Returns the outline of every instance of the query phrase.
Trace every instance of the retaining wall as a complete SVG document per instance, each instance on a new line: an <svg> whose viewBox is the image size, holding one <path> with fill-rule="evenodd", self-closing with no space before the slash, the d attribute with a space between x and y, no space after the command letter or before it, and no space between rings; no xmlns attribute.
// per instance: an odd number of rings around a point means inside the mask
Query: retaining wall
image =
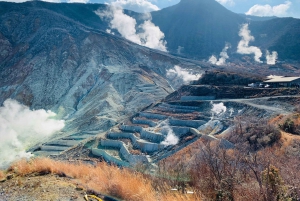
<svg viewBox="0 0 300 201"><path fill-rule="evenodd" d="M120 128L122 131L135 132L140 132L144 129L140 126L133 126L125 125L121 125Z"/></svg>
<svg viewBox="0 0 300 201"><path fill-rule="evenodd" d="M149 153L157 151L165 147L156 143L146 142L142 140L138 140L138 139L134 134L130 133L110 133L106 136L112 139L119 139L124 138L129 139L132 141L133 147L139 149L143 152L145 153ZM161 138L162 138L161 141L157 142L160 143L162 140L163 142L164 136L160 134L159 134ZM147 132L148 134L148 138L150 132ZM145 130L144 135L145 135L146 132ZM154 133L152 133L153 136ZM158 135L158 134L154 134L156 135ZM155 137L159 138L156 136L155 136ZM116 144L115 146L117 146Z"/></svg>
<svg viewBox="0 0 300 201"><path fill-rule="evenodd" d="M110 155L105 151L100 149L92 149L92 154L97 155L95 156L103 157L105 161L113 163L119 166L123 166L127 167L131 165L129 163L116 158Z"/></svg>
<svg viewBox="0 0 300 201"><path fill-rule="evenodd" d="M64 151L68 149L69 148L71 147L61 146L50 146L44 145L42 146L41 147L41 151Z"/></svg>
<svg viewBox="0 0 300 201"><path fill-rule="evenodd" d="M139 133L141 134L141 138L147 140L151 141L152 142L158 143L162 142L165 138L165 136L161 134L157 133L150 132L145 130L143 130Z"/></svg>
<svg viewBox="0 0 300 201"><path fill-rule="evenodd" d="M202 135L201 138L202 139L209 141L211 141L220 140L215 137L210 135Z"/></svg>
<svg viewBox="0 0 300 201"><path fill-rule="evenodd" d="M180 105L176 105L164 103L162 103L161 106L172 108L179 109L195 110L199 110L199 107L189 106Z"/></svg>
<svg viewBox="0 0 300 201"><path fill-rule="evenodd" d="M80 143L80 141L72 140L54 140L56 141L52 141L45 144L48 145L54 145L63 146L67 146L69 147L74 146Z"/></svg>
<svg viewBox="0 0 300 201"><path fill-rule="evenodd" d="M152 153L160 150L164 148L165 146L160 144L154 143L147 143L139 141L136 142L139 144L140 149L144 152L148 153Z"/></svg>
<svg viewBox="0 0 300 201"><path fill-rule="evenodd" d="M168 116L158 114L148 113L141 112L140 114L139 112L139 116L141 117L145 117L150 119L154 119L163 120L168 118Z"/></svg>
<svg viewBox="0 0 300 201"><path fill-rule="evenodd" d="M132 121L132 123L136 124L140 124L149 125L151 127L155 127L157 124L154 122L150 120L140 119L133 118Z"/></svg>
<svg viewBox="0 0 300 201"><path fill-rule="evenodd" d="M173 119L169 119L169 124L173 126L183 126L197 128L206 123L208 122L201 120L183 120Z"/></svg>
<svg viewBox="0 0 300 201"><path fill-rule="evenodd" d="M176 136L181 137L185 135L190 132L190 129L191 128L187 127L171 126L170 127L173 131ZM167 136L167 132L165 131L163 131L165 136L166 134Z"/></svg>
<svg viewBox="0 0 300 201"><path fill-rule="evenodd" d="M192 134L201 136L202 135L198 130L194 128L190 128L190 131Z"/></svg>
<svg viewBox="0 0 300 201"><path fill-rule="evenodd" d="M159 143L164 140L165 137L162 134L150 132L143 129L142 127L138 126L133 126L123 125L120 127L122 131L133 132L139 132L141 136L141 138L152 142Z"/></svg>
<svg viewBox="0 0 300 201"><path fill-rule="evenodd" d="M164 109L163 110L175 113L192 113L196 111L194 110L184 109L180 109L168 107L160 105L160 106L157 107Z"/></svg>
<svg viewBox="0 0 300 201"><path fill-rule="evenodd" d="M114 140L101 140L101 146L108 147L112 147L117 148L119 149L122 156L125 159L131 164L133 164L149 162L147 157L142 155L132 155L128 150L123 142Z"/></svg>
<svg viewBox="0 0 300 201"><path fill-rule="evenodd" d="M209 100L214 100L217 98L214 96L182 96L180 100L183 101L194 101Z"/></svg>
<svg viewBox="0 0 300 201"><path fill-rule="evenodd" d="M132 141L132 144L135 144L138 138L132 133L108 133L107 136L109 138L116 139L120 139L124 138L129 139Z"/></svg>

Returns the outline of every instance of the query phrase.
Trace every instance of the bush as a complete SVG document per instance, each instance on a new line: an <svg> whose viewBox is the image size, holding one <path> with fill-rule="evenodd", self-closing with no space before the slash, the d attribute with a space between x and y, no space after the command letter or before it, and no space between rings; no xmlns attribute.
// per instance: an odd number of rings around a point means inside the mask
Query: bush
<svg viewBox="0 0 300 201"><path fill-rule="evenodd" d="M211 71L212 72L207 72L204 74L202 76L197 82L196 80L194 84L200 84L215 85L219 86L226 85L247 85L251 83L261 82L264 80L260 77L251 75L243 74L243 75L236 73L231 72Z"/></svg>
<svg viewBox="0 0 300 201"><path fill-rule="evenodd" d="M267 193L266 193L268 201L269 200L292 200L291 197L286 195L287 193L285 189L284 183L279 171L279 169L272 165L270 165L263 171L262 172L262 180L266 188Z"/></svg>
<svg viewBox="0 0 300 201"><path fill-rule="evenodd" d="M142 201L164 200L168 201L185 200L187 201L192 200L199 200L197 193L187 197L186 195L179 193L170 193L171 187L167 185L160 180L155 180L148 176L130 169L115 167L117 166L111 166L104 162L93 165L85 164L81 162L72 162L72 163L57 161L47 158L35 158L30 160L23 160L13 163L9 169L9 171L19 176L54 174L75 179L77 183L83 186L88 190L93 192L102 193L119 198L123 200L137 201L144 200ZM154 186L160 184L160 188L155 190Z"/></svg>
<svg viewBox="0 0 300 201"><path fill-rule="evenodd" d="M229 140L245 148L248 146L250 150L255 151L265 147L273 145L276 142L281 138L281 133L279 129L275 126L272 124L268 124L267 120L247 119L246 120L240 121L235 122L235 128L232 133Z"/></svg>
<svg viewBox="0 0 300 201"><path fill-rule="evenodd" d="M294 121L293 121L289 118L287 118L283 124L279 124L279 127L286 132L294 134L297 134L295 133L296 127Z"/></svg>

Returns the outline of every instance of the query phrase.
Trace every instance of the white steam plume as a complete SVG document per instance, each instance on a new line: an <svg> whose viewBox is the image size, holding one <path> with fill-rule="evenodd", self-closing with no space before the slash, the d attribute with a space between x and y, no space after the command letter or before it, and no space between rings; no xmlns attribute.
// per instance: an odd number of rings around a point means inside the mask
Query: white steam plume
<svg viewBox="0 0 300 201"><path fill-rule="evenodd" d="M227 53L227 50L231 47L229 43L226 43L225 46L220 54L220 56L219 60L213 55L210 57L209 62L213 64L220 65L225 65L226 63L226 59L230 58L229 57Z"/></svg>
<svg viewBox="0 0 300 201"><path fill-rule="evenodd" d="M190 81L197 80L201 77L201 74L197 74L195 75L191 73L186 70L183 69L179 66L175 65L174 68L175 69L168 69L167 72L167 78L172 79L180 79L186 84L188 84Z"/></svg>
<svg viewBox="0 0 300 201"><path fill-rule="evenodd" d="M266 58L268 66L269 65L275 65L276 63L277 58L278 60L278 53L275 51L271 52L273 53L271 55L270 53L267 49L266 54Z"/></svg>
<svg viewBox="0 0 300 201"><path fill-rule="evenodd" d="M255 39L251 34L250 30L248 28L248 24L244 24L241 28L239 32L239 36L242 37L242 38L238 45L237 49L237 53L242 54L254 54L254 58L257 62L261 63L261 61L260 59L262 55L262 52L258 47L254 46L249 46L249 42L254 41Z"/></svg>
<svg viewBox="0 0 300 201"><path fill-rule="evenodd" d="M136 27L137 23L135 19L125 14L124 13L122 8L118 7L114 7L110 6L108 10L104 11L96 11L96 14L103 19L106 19L110 21L110 28L115 29L125 38L137 44L151 48L157 49L163 51L167 52L166 44L168 43L164 39L165 35L161 31L159 27L154 25L151 21L151 14L147 14L147 20L145 20L143 24L139 25L141 32L137 33Z"/></svg>
<svg viewBox="0 0 300 201"><path fill-rule="evenodd" d="M167 122L164 122L164 126L162 128L162 132L167 134L165 140L160 143L166 146L179 144L178 143L179 141L179 139L174 133L172 129Z"/></svg>
<svg viewBox="0 0 300 201"><path fill-rule="evenodd" d="M213 114L220 115L226 112L227 109L225 105L223 105L225 104L221 102L221 103L216 104L210 103L212 104L212 108L211 110Z"/></svg>
<svg viewBox="0 0 300 201"><path fill-rule="evenodd" d="M26 157L26 158L31 157L31 153L26 153L26 150L37 143L43 141L64 127L64 121L54 119L55 113L49 111L41 110L37 110L31 111L28 107L21 104L14 100L9 99L4 102L3 107L0 107L0 168L6 167L15 160Z"/></svg>
<svg viewBox="0 0 300 201"><path fill-rule="evenodd" d="M138 27L145 31L139 34L138 34L143 45L150 48L161 50L166 52L167 50L166 46L167 42L162 39L165 37L163 32L161 32L159 27L154 25L151 21L152 20L148 20Z"/></svg>
<svg viewBox="0 0 300 201"><path fill-rule="evenodd" d="M209 62L212 64L216 64L218 61L217 57L213 55L209 58Z"/></svg>

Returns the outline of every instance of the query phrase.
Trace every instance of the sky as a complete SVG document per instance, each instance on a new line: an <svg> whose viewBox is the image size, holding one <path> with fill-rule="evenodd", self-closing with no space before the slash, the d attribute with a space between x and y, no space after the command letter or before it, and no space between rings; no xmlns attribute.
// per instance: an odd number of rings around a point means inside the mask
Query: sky
<svg viewBox="0 0 300 201"><path fill-rule="evenodd" d="M250 15L259 16L270 16L287 17L291 17L300 18L300 0L215 0L217 1L228 9L236 13L242 13ZM114 4L123 8L133 10L139 12L146 12L158 10L167 7L177 4L181 0L45 0L43 1L56 2L66 1L70 3L76 2L87 3L103 3ZM0 0L1 1L23 2L28 0Z"/></svg>
<svg viewBox="0 0 300 201"><path fill-rule="evenodd" d="M250 15L261 16L270 16L287 17L291 17L300 18L300 0L215 0L217 1L228 9L236 13L242 13ZM160 9L177 4L181 0L90 0L90 2L95 3L111 3L112 1L124 8L125 8L141 12L151 11Z"/></svg>
<svg viewBox="0 0 300 201"><path fill-rule="evenodd" d="M300 0L215 0L217 1L228 9L236 13L242 13L250 15L259 16L270 16L287 17L291 17L300 18ZM121 7L139 12L147 12L157 10L177 4L181 0L89 0L89 3L107 3L111 4L112 3ZM68 0L71 1L81 1L86 2L87 0ZM51 1L60 1L58 0L48 0Z"/></svg>

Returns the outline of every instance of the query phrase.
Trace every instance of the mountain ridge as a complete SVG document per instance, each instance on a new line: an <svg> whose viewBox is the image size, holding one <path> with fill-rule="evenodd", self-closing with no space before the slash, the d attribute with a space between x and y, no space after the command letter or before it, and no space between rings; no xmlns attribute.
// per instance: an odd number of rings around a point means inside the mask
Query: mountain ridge
<svg viewBox="0 0 300 201"><path fill-rule="evenodd" d="M193 58L202 59L207 59L212 55L218 55L221 51L226 43L230 43L232 48L228 50L230 56L235 57L238 43L241 39L238 34L242 25L246 23L250 23L249 28L256 40L252 44L262 48L263 52L269 49L272 51L278 51L279 55L279 60L283 60L290 59L298 61L300 57L299 53L300 48L299 44L300 36L300 30L296 27L300 27L300 19L290 18L279 18L257 21L253 20L249 21L247 16L242 16L228 10L215 1L205 1L183 0L179 4L152 13L153 22L158 25L165 34L165 37L168 43L169 52L176 53L179 47L181 49L180 54ZM290 23L293 26L287 27ZM264 34L267 38L261 37Z"/></svg>
<svg viewBox="0 0 300 201"><path fill-rule="evenodd" d="M53 14L52 10L34 9L22 9L23 5L16 5L17 12L13 9L9 10L4 14L0 15L0 60L0 104L10 97L34 109L50 109L58 114L59 118L64 118L68 121L65 131L78 132L85 130L109 129L119 118L124 118L147 105L160 99L172 91L171 87L166 78L166 71L177 65L201 70L198 65L164 53L143 47L117 36L112 35L85 25L61 14ZM138 85L151 84L155 93L141 91Z"/></svg>

